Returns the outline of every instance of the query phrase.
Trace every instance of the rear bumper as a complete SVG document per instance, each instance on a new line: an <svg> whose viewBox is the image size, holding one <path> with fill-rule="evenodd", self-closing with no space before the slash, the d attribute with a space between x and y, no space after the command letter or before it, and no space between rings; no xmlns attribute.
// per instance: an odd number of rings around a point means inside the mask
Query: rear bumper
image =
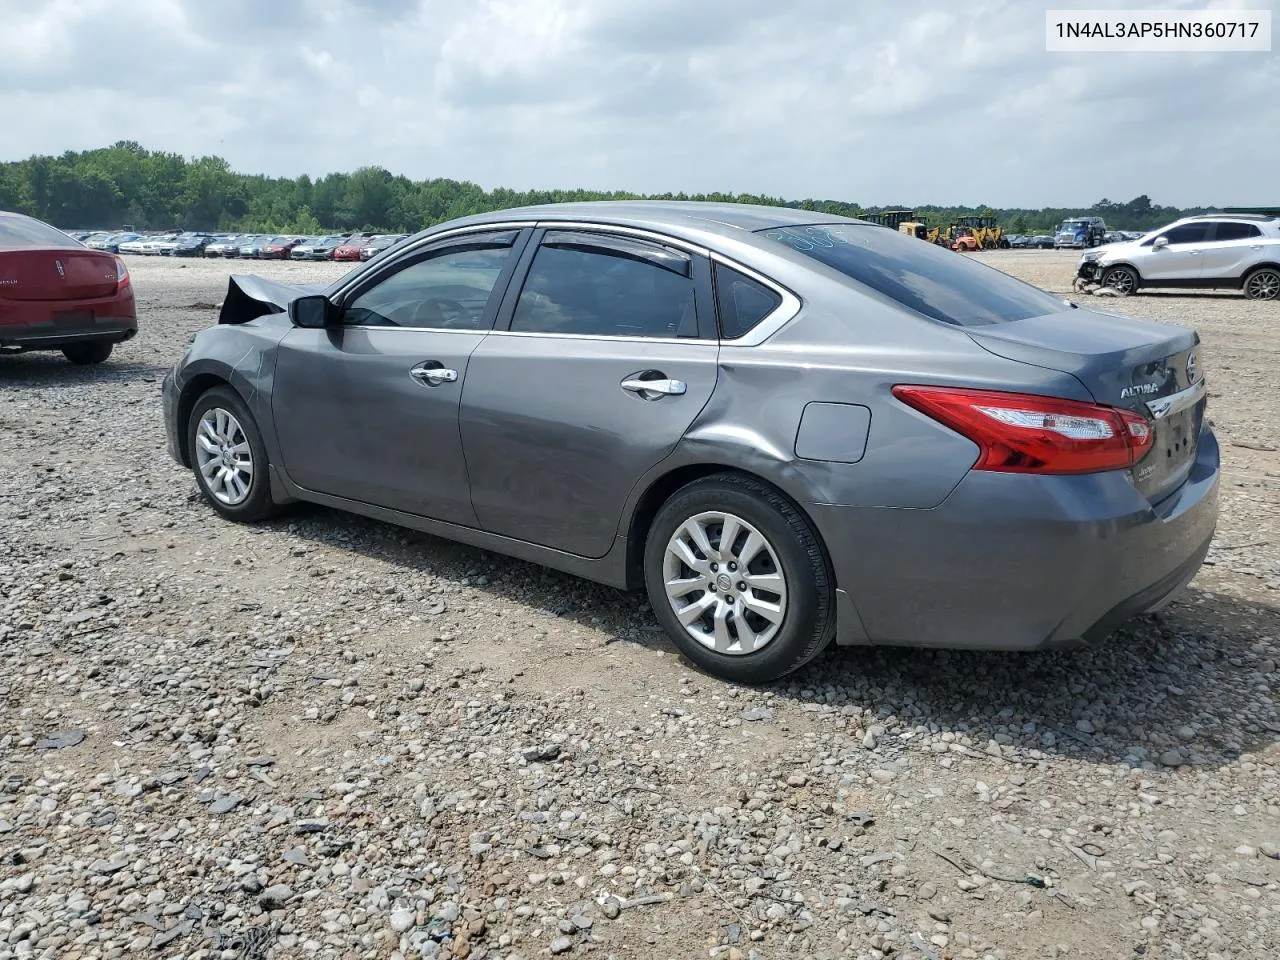
<svg viewBox="0 0 1280 960"><path fill-rule="evenodd" d="M76 344L92 342L119 343L132 338L137 332L137 318L94 317L89 323L70 327L57 325L51 320L30 323L0 324L0 348L17 349L25 351L34 350L57 349Z"/></svg>
<svg viewBox="0 0 1280 960"><path fill-rule="evenodd" d="M847 593L857 616L841 614L838 642L958 648L1028 650L1102 639L1127 619L1154 608L1192 579L1203 561L1217 521L1220 449L1209 429L1203 431L1190 477L1174 494L1153 506L1135 490L1124 472L1053 477L971 472L941 506L922 510L807 505L827 544L839 588Z"/></svg>

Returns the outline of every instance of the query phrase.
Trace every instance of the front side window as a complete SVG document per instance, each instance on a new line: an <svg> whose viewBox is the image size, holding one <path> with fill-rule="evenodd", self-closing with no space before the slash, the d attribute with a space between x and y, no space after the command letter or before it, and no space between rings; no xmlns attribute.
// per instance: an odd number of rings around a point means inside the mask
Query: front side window
<svg viewBox="0 0 1280 960"><path fill-rule="evenodd" d="M1261 236L1261 231L1256 225L1237 222L1218 222L1215 230L1214 239L1220 242L1245 240Z"/></svg>
<svg viewBox="0 0 1280 960"><path fill-rule="evenodd" d="M1192 223L1174 227L1158 235L1164 237L1170 246L1200 243L1204 242L1208 237L1210 225L1206 223ZM1153 237L1146 246L1157 238Z"/></svg>
<svg viewBox="0 0 1280 960"><path fill-rule="evenodd" d="M1062 312L1070 308L1063 301L1006 274L935 245L873 225L836 223L760 230L761 235L836 270L848 278L903 307L933 320L961 327L990 325Z"/></svg>
<svg viewBox="0 0 1280 960"><path fill-rule="evenodd" d="M357 296L348 306L344 315L345 325L472 330L481 329L489 298L510 256L511 243L496 245L470 245L464 249L450 248L410 264Z"/></svg>
<svg viewBox="0 0 1280 960"><path fill-rule="evenodd" d="M659 246L626 239L615 242L583 239L568 234L559 239L553 231L538 250L531 265L512 318L511 331L585 335L666 338L698 336L694 288L687 257Z"/></svg>

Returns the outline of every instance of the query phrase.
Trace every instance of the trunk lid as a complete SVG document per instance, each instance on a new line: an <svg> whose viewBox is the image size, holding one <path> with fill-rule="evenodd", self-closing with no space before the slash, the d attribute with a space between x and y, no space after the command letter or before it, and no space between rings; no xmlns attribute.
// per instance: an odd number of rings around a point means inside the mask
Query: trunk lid
<svg viewBox="0 0 1280 960"><path fill-rule="evenodd" d="M1198 362L1199 336L1191 329L1080 309L970 330L968 335L981 347L1000 357L1068 373L1079 379L1098 403L1139 412L1152 421L1155 440L1149 453L1130 471L1135 487L1154 504L1181 486L1192 466L1205 409L1203 379Z"/></svg>
<svg viewBox="0 0 1280 960"><path fill-rule="evenodd" d="M116 258L110 254L79 248L51 248L7 250L0 254L0 277L18 281L0 286L0 295L12 301L53 301L92 299L112 296L117 288Z"/></svg>

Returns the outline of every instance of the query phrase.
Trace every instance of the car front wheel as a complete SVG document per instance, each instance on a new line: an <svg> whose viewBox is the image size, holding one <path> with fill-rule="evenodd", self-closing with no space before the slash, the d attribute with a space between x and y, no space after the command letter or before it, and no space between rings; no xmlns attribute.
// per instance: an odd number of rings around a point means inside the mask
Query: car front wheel
<svg viewBox="0 0 1280 960"><path fill-rule="evenodd" d="M1119 296L1129 296L1138 290L1141 281L1138 275L1132 268L1125 266L1117 266L1107 269L1104 273L1102 279L1102 286L1112 288Z"/></svg>
<svg viewBox="0 0 1280 960"><path fill-rule="evenodd" d="M203 496L218 513L231 520L249 522L265 518L275 510L270 495L267 452L256 423L241 399L229 387L216 387L199 396L190 414L187 431L189 457L197 483Z"/></svg>
<svg viewBox="0 0 1280 960"><path fill-rule="evenodd" d="M1254 271L1247 276L1244 283L1244 291L1247 298L1257 300L1273 300L1280 299L1280 269L1269 267L1264 267Z"/></svg>
<svg viewBox="0 0 1280 960"><path fill-rule="evenodd" d="M703 669L734 682L765 683L796 670L821 652L833 638L835 627L834 584L826 552L814 528L792 501L762 482L735 474L719 474L695 482L676 492L659 510L646 541L644 568L647 591L656 616L683 655Z"/></svg>

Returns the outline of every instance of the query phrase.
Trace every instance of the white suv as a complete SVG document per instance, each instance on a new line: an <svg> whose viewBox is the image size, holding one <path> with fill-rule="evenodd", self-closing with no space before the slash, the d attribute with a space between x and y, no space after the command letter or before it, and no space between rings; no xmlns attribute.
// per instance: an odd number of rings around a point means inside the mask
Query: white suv
<svg viewBox="0 0 1280 960"><path fill-rule="evenodd" d="M1259 215L1241 214L1237 215L1202 215L1183 219L1133 241L1111 244L1086 252L1079 262L1078 278L1088 283L1099 283L1125 297L1142 288L1166 287L1241 288L1249 299L1280 300L1280 218Z"/></svg>

